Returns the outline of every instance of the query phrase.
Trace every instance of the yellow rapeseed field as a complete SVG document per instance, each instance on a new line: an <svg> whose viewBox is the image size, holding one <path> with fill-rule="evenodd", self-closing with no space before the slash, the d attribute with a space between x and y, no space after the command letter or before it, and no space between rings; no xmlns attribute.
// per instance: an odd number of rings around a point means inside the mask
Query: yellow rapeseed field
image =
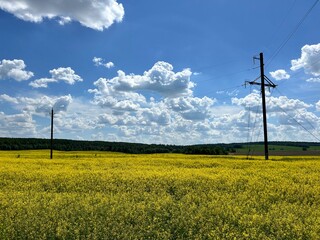
<svg viewBox="0 0 320 240"><path fill-rule="evenodd" d="M171 154L134 155L115 153L93 152L54 152L54 160L49 160L49 151L0 151L0 239L289 239L320 239L320 157L273 157L268 161L256 158L249 161L243 157L221 156L198 156Z"/></svg>

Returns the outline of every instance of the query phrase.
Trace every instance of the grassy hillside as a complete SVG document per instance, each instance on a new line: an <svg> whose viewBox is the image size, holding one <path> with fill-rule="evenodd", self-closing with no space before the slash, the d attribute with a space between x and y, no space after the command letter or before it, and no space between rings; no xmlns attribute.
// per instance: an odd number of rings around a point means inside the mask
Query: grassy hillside
<svg viewBox="0 0 320 240"><path fill-rule="evenodd" d="M259 159L247 160L243 157L229 156L210 156L170 154L135 155L115 153L91 152L54 152L55 160L48 160L48 151L1 151L0 156L0 239L91 239L277 239L317 239L320 235L320 159L315 157L277 157L267 161Z"/></svg>
<svg viewBox="0 0 320 240"><path fill-rule="evenodd" d="M268 146L269 154L275 156L293 156L297 155L304 156L308 155L311 156L320 156L320 143L288 142L270 142ZM232 154L241 155L264 155L264 143L254 143L250 144L234 144L230 146L236 146L234 149L233 147L231 152Z"/></svg>

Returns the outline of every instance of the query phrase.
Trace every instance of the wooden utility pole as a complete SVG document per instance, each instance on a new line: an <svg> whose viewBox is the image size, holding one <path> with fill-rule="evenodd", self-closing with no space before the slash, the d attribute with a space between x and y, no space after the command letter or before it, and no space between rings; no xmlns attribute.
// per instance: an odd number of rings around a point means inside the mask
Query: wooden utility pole
<svg viewBox="0 0 320 240"><path fill-rule="evenodd" d="M261 53L260 52L259 57L254 57L254 59L259 59L260 61L260 69L261 77L260 75L261 82L259 83L256 82L256 79L255 81L247 82L248 83L251 85L259 85L261 86L262 104L263 119L264 139L264 145L265 159L267 160L269 159L268 146L268 142L267 123L266 105L265 92L265 87L269 87L275 88L277 85L274 84L269 78L265 76L264 71L264 64L263 53ZM264 82L267 81L267 83Z"/></svg>
<svg viewBox="0 0 320 240"><path fill-rule="evenodd" d="M51 137L50 152L50 159L54 158L53 157L53 122L54 112L52 107L51 114Z"/></svg>

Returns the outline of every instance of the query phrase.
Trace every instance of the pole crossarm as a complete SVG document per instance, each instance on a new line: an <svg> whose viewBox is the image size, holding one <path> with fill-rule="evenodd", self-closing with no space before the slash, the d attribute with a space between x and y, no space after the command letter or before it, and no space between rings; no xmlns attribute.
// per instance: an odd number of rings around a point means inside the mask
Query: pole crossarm
<svg viewBox="0 0 320 240"><path fill-rule="evenodd" d="M269 87L274 88L278 86L272 82L267 76L264 76L264 79L267 83L264 84L265 87ZM251 85L257 85L261 86L262 84L260 82L256 82L257 78L255 81L247 81L245 82Z"/></svg>
<svg viewBox="0 0 320 240"><path fill-rule="evenodd" d="M268 77L264 75L265 82L266 80L268 83L264 85L270 87L275 88L278 86L272 82Z"/></svg>

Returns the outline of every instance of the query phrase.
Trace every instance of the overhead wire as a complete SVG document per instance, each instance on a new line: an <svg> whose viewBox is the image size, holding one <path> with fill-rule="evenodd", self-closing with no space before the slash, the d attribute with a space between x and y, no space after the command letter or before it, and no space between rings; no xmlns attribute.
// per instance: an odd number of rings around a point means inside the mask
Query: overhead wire
<svg viewBox="0 0 320 240"><path fill-rule="evenodd" d="M281 20L281 22L276 29L272 35L270 42L267 46L268 49L270 45L274 40L277 35L277 34L282 27L286 21L288 17L293 9L297 1L298 0L294 0L293 3L292 3L290 8L288 8L288 12L287 10L285 14L283 14L282 22Z"/></svg>
<svg viewBox="0 0 320 240"><path fill-rule="evenodd" d="M299 74L302 74L300 73L304 70L303 69L299 69L298 71L293 74L290 75L290 78L282 80L282 81L278 83L278 86L282 85L288 81L290 79L291 79ZM318 63L320 62L320 57L315 60L315 61L308 65L311 67L312 67Z"/></svg>
<svg viewBox="0 0 320 240"><path fill-rule="evenodd" d="M241 87L242 89L242 85L237 85L239 86L229 87L231 88L226 88L218 90L212 90L204 92L201 93L208 96L210 96L212 92L213 93L220 94L226 91L227 90L232 90L232 92L239 90ZM232 93L227 92L226 94L229 96L221 98L220 98L216 96L214 98L219 100L230 99L231 96L232 98Z"/></svg>
<svg viewBox="0 0 320 240"><path fill-rule="evenodd" d="M288 113L287 112L287 111L283 109L283 108L278 105L279 108L289 117L295 122L302 128L312 136L319 141L320 141L320 138L319 138L316 136L304 126L300 123L292 116Z"/></svg>
<svg viewBox="0 0 320 240"><path fill-rule="evenodd" d="M255 118L254 123L252 128L252 132L250 140L249 141L249 136L248 139L248 146L250 141L251 144L253 142L258 142L259 137L260 138L262 127L262 122L258 128L258 133L255 137L254 135L255 133L257 120L258 118L259 105L258 104L255 113ZM252 150L250 148L248 149L247 158L249 158L249 155L253 156L255 151L254 147ZM274 92L272 87L270 92L270 96L272 96ZM271 97L267 98L267 103L271 101ZM248 133L250 136L250 127L248 129ZM250 86L250 95L251 93L251 84ZM248 121L249 122L250 122L250 116ZM260 95L262 94L260 90ZM249 124L247 125L249 126L251 125ZM254 141L254 136L255 138L255 140ZM250 150L251 151L251 155L250 152ZM259 78L255 79L256 80ZM250 111L250 107L249 110ZM248 113L250 114L250 112Z"/></svg>
<svg viewBox="0 0 320 240"><path fill-rule="evenodd" d="M215 80L217 79L221 79L221 78L230 76L237 75L237 74L247 72L252 70L255 68L246 68L248 69L238 71L236 72L225 74L213 77L212 77L205 79L201 79L197 80L197 82L201 82L208 81L215 79Z"/></svg>
<svg viewBox="0 0 320 240"><path fill-rule="evenodd" d="M250 140L249 138L248 143L250 143L251 146L253 141L254 142L255 142L254 139L254 135L256 130L256 126L258 117L259 105L257 105L254 116L254 120L252 128L252 133L250 134L250 127L248 130L249 135L250 135ZM250 154L251 148L249 152L248 150L247 158ZM251 153L251 157L252 156L254 152L254 148Z"/></svg>
<svg viewBox="0 0 320 240"><path fill-rule="evenodd" d="M300 116L307 122L312 129L316 129L312 123L306 118L304 117L305 116L298 111L300 110L296 110L296 111L299 115ZM280 90L276 89L280 95L286 96L280 92Z"/></svg>
<svg viewBox="0 0 320 240"><path fill-rule="evenodd" d="M262 121L259 125L258 130L259 130L257 135L256 136L256 140L255 138L254 142L258 142L261 135L262 130L263 126L263 122ZM267 98L267 104L270 103L271 100L269 99L271 98ZM252 155L254 154L255 150L253 150ZM271 91L270 96L272 96L273 92L272 93ZM256 117L258 112L258 110L256 113Z"/></svg>
<svg viewBox="0 0 320 240"><path fill-rule="evenodd" d="M199 83L207 81L220 79L226 77L235 75L246 72L251 71L256 68L246 68L246 69L230 73L217 76L208 78L193 80L194 83ZM219 89L214 89L206 91L202 91L201 94L204 95L210 95L211 93L215 93L224 92L228 90L232 90L235 91L243 87L243 83L242 85L238 85L230 87ZM221 100L226 99L232 97L228 91L227 93L228 97L222 98L214 97L217 99ZM239 61L237 60L233 60L235 61L231 61L224 64L219 64L220 65L224 65L229 63ZM212 66L218 66L218 64L215 65ZM208 66L207 68L209 68Z"/></svg>
<svg viewBox="0 0 320 240"><path fill-rule="evenodd" d="M196 68L196 72L201 72L202 70L209 69L214 67L227 65L235 62L239 62L239 60L237 59L233 59L235 60L225 61L227 62L222 62L218 63L205 66L199 67L201 68Z"/></svg>
<svg viewBox="0 0 320 240"><path fill-rule="evenodd" d="M312 11L318 3L320 0L316 0L313 4L304 15L296 25L294 28L288 35L285 39L276 50L272 55L268 61L267 60L266 66L270 65L271 63L284 47L297 31L302 24Z"/></svg>

